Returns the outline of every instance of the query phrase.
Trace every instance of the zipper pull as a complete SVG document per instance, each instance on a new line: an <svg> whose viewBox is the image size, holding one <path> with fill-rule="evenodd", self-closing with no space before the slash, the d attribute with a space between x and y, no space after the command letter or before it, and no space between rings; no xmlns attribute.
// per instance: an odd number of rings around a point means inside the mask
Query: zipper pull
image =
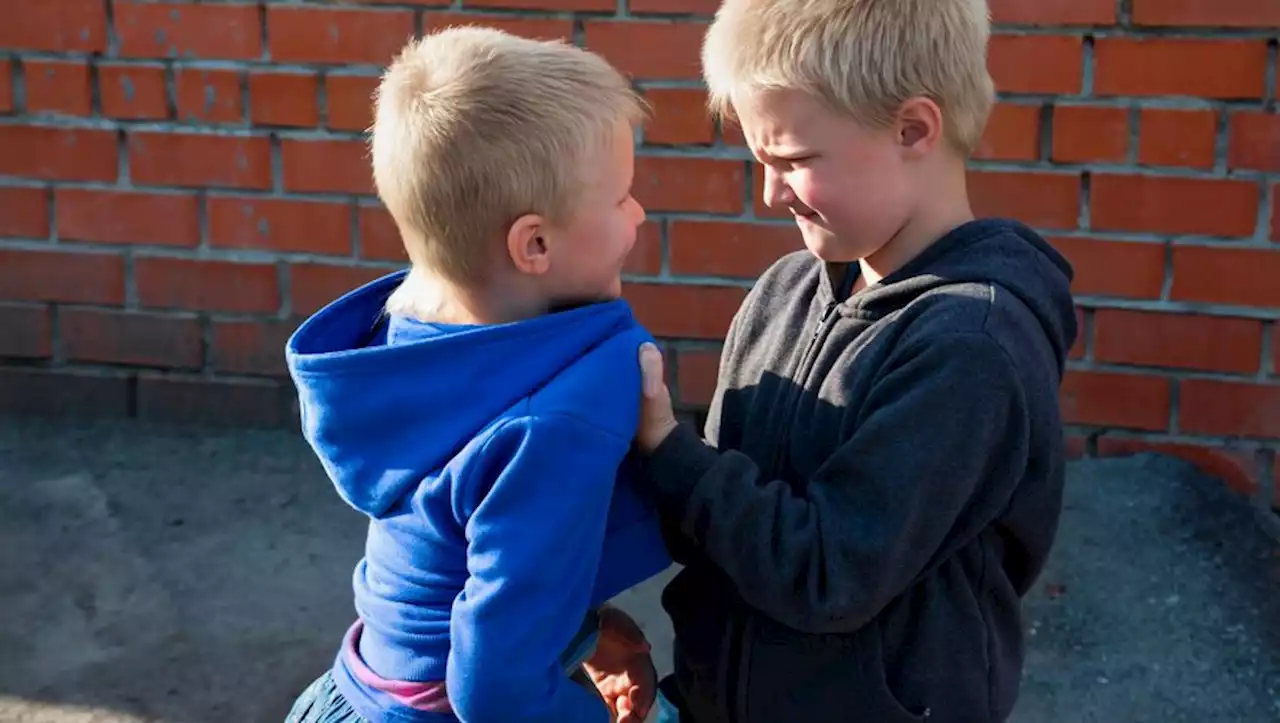
<svg viewBox="0 0 1280 723"><path fill-rule="evenodd" d="M815 327L813 335L815 339L819 336L825 324L837 305L837 302L828 302L825 306L819 318L819 322Z"/></svg>

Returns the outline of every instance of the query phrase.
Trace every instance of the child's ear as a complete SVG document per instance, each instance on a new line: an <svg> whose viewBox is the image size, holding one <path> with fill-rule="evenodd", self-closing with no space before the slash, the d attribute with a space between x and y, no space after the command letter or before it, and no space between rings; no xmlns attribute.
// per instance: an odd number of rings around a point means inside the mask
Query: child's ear
<svg viewBox="0 0 1280 723"><path fill-rule="evenodd" d="M941 109L933 100L923 97L916 97L908 100L899 109L896 127L897 140L909 158L918 158L926 155L943 140L943 121Z"/></svg>
<svg viewBox="0 0 1280 723"><path fill-rule="evenodd" d="M546 219L536 214L527 214L518 218L509 228L506 241L509 257L518 271L532 275L541 275L549 269L550 263L547 238L549 228Z"/></svg>

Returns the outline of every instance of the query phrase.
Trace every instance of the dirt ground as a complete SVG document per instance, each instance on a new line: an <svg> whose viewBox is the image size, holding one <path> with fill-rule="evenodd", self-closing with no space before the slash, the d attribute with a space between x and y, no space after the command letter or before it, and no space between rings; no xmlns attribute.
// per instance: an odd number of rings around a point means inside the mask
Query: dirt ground
<svg viewBox="0 0 1280 723"><path fill-rule="evenodd" d="M339 500L297 434L283 432L161 428L129 422L63 422L0 418L0 723L267 723L281 721L294 696L332 661L337 641L353 616L348 580L362 547L364 522ZM1249 505L1181 462L1143 455L1126 460L1087 460L1072 464L1063 528L1050 568L1026 605L1031 647L1016 723L1179 721L1202 723L1280 720L1280 551L1259 530ZM621 597L654 641L659 666L669 668L669 633L657 601L660 579Z"/></svg>

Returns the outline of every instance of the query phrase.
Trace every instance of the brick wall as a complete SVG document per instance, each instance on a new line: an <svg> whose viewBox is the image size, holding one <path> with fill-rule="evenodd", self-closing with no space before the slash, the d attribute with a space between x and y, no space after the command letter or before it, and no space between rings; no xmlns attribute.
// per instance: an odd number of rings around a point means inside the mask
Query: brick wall
<svg viewBox="0 0 1280 723"><path fill-rule="evenodd" d="M413 33L455 22L485 23L532 35L566 37L600 52L635 78L658 110L644 134L635 193L651 214L631 264L627 293L643 320L670 343L676 394L687 408L704 404L712 388L718 341L751 280L775 257L800 245L793 227L759 203L760 175L733 129L715 129L703 114L697 59L700 37L715 0L461 0L452 3L267 1L4 0L0 39L0 408L258 424L291 424L291 388L282 376L281 347L297 320L337 294L403 263L393 228L374 200L361 137L378 68ZM1157 446L1203 462L1241 489L1269 495L1280 425L1280 116L1276 116L1278 2L1262 0L991 0L998 31L989 58L1001 95L972 174L972 194L979 213L1013 215L1042 230L1075 262L1083 334L1062 392L1076 451L1109 455Z"/></svg>

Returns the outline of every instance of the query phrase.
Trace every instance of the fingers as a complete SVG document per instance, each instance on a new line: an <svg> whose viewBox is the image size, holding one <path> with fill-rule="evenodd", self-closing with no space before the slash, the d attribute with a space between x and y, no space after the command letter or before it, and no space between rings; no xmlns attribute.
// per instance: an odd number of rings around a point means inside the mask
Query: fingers
<svg viewBox="0 0 1280 723"><path fill-rule="evenodd" d="M614 708L615 708L618 723L639 723L641 719L633 708L630 695L624 695L617 698Z"/></svg>
<svg viewBox="0 0 1280 723"><path fill-rule="evenodd" d="M658 397L662 394L665 387L664 368L661 352L654 344L648 343L641 346L640 355L640 361L642 372L644 394L648 397Z"/></svg>

